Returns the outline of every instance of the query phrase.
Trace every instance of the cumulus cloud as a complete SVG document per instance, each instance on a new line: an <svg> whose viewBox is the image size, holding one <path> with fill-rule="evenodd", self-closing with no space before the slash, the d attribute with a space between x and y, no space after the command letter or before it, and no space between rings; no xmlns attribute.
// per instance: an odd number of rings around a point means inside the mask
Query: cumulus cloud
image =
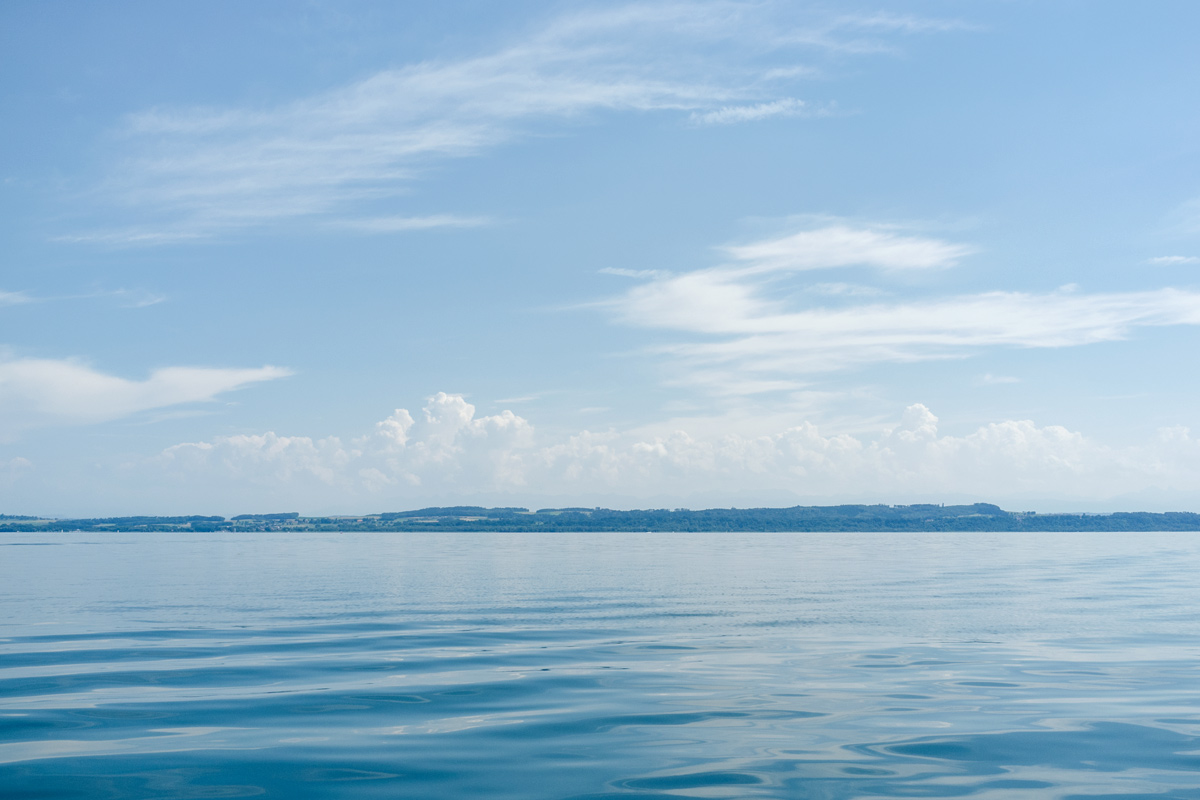
<svg viewBox="0 0 1200 800"><path fill-rule="evenodd" d="M966 436L940 435L937 416L918 403L905 410L898 425L875 436L826 435L807 421L774 434L752 437L731 434L704 438L682 430L638 442L584 433L543 451L542 458L569 481L581 486L597 483L635 494L637 486L654 487L658 492L715 491L733 488L742 492L770 490L780 497L813 498L853 495L974 494L981 496L1020 494L1055 486L1071 497L1086 489L1100 475L1108 490L1121 465L1103 449L1078 434L1056 426L1040 427L1029 421L1008 421L987 425Z"/></svg>
<svg viewBox="0 0 1200 800"><path fill-rule="evenodd" d="M0 483L10 484L23 474L32 468L33 464L30 460L19 456L10 458L6 460L0 460Z"/></svg>
<svg viewBox="0 0 1200 800"><path fill-rule="evenodd" d="M886 271L949 267L973 250L969 246L890 231L837 224L752 243L721 248L732 260L719 266L675 274L658 274L601 304L619 323L677 333L682 339L651 350L670 359L678 373L677 382L737 395L798 387L797 376L860 368L868 365L966 357L988 347L1031 348L1069 347L1125 339L1137 327L1200 324L1200 292L1177 289L1087 294L1072 285L1047 293L997 291L947 297L889 302L863 302L868 292L851 284L821 283L790 293L783 280L812 270L867 266ZM824 294L842 300L831 307L801 301Z"/></svg>
<svg viewBox="0 0 1200 800"><path fill-rule="evenodd" d="M218 470L231 477L259 484L275 485L295 481L319 483L331 487L377 491L392 487L423 487L436 489L460 484L495 491L524 483L523 453L532 446L533 429L528 421L508 410L496 415L476 417L476 408L461 396L441 392L431 397L417 419L405 409L398 409L375 425L373 432L346 442L334 437L281 436L274 433L226 436L207 442L182 443L163 452L163 462L173 469L184 471Z"/></svg>
<svg viewBox="0 0 1200 800"><path fill-rule="evenodd" d="M73 233L67 240L116 244L158 244L184 241L218 231L304 216L348 212L358 202L398 193L433 162L476 155L546 124L612 113L675 112L715 124L802 112L807 108L784 90L813 71L790 62L796 58L881 51L881 43L895 36L948 29L907 18L840 16L783 4L711 2L638 4L587 9L553 19L504 47L458 60L432 60L384 70L352 84L272 108L153 108L130 116L123 131L129 154L105 189L105 200L122 199L142 216L141 223L117 229ZM364 221L361 231L412 230L425 225Z"/></svg>
<svg viewBox="0 0 1200 800"><path fill-rule="evenodd" d="M85 424L117 419L142 411L187 403L211 400L216 396L254 383L288 376L292 372L280 367L240 368L169 367L156 370L143 380L132 380L101 372L78 361L28 358L0 361L0 416L3 420L3 433L9 435L22 428L40 425Z"/></svg>
<svg viewBox="0 0 1200 800"><path fill-rule="evenodd" d="M336 437L315 440L301 436L279 436L272 432L259 435L235 435L223 437L212 443L205 442L181 444L168 449L165 454L168 461L180 461L191 465L216 463L235 479L275 483L290 482L301 476L311 477L326 483L333 483L352 458L352 453L346 450Z"/></svg>
<svg viewBox="0 0 1200 800"><path fill-rule="evenodd" d="M774 502L820 502L849 497L971 496L988 499L1043 497L1101 500L1117 494L1147 489L1194 492L1200 475L1200 442L1185 428L1170 428L1142 446L1115 450L1068 428L1025 420L1006 420L983 425L963 436L942 433L937 416L921 403L907 407L895 423L868 434L825 433L806 420L759 436L732 432L703 434L678 429L649 434L632 431L586 431L540 439L528 421L509 412L481 417L461 396L439 393L415 416L401 408L375 426L374 430L350 442L275 435L233 436L171 447L158 462L178 478L202 483L224 479L251 484L297 500L368 498L402 508L438 498L468 499L501 494L512 501L586 503L611 495L630 498L757 497Z"/></svg>

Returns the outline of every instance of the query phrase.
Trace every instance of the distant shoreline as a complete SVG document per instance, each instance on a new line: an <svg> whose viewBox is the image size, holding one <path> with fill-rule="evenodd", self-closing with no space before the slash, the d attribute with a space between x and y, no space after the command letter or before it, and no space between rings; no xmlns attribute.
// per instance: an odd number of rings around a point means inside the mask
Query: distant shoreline
<svg viewBox="0 0 1200 800"><path fill-rule="evenodd" d="M891 532L918 531L995 532L1108 532L1200 531L1200 512L1118 512L1107 514L1011 512L991 504L979 503L971 505L869 505L799 506L784 508L750 508L614 510L599 508L572 508L531 510L523 508L442 507L356 516L302 516L297 513L241 515L229 519L217 516L149 516L61 519L0 515L0 532L90 531L95 532L402 532L406 531L555 532Z"/></svg>

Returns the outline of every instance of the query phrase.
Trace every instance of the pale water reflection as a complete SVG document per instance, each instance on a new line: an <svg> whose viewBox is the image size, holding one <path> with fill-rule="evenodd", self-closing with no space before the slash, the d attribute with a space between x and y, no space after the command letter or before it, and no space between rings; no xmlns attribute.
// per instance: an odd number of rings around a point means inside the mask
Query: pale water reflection
<svg viewBox="0 0 1200 800"><path fill-rule="evenodd" d="M1200 534L625 534L2 535L0 539L0 795L5 798L378 797L648 798L691 797L867 798L871 797L1200 798Z"/></svg>

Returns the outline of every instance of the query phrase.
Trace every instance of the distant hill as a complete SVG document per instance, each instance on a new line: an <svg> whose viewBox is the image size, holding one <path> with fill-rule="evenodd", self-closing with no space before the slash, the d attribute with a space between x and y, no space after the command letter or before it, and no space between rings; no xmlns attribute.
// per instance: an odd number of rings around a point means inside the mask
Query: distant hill
<svg viewBox="0 0 1200 800"><path fill-rule="evenodd" d="M245 514L228 519L219 516L133 517L70 519L47 519L0 515L0 532L69 530L138 532L289 531L539 531L562 532L716 532L790 531L799 532L1012 531L1200 531L1200 514L1188 512L1121 512L1109 514L1043 514L1006 511L993 504L978 503L971 505L872 505L798 506L786 508L670 509L626 510L570 508L555 509L491 508L472 506L438 507L357 516L303 517L297 513Z"/></svg>

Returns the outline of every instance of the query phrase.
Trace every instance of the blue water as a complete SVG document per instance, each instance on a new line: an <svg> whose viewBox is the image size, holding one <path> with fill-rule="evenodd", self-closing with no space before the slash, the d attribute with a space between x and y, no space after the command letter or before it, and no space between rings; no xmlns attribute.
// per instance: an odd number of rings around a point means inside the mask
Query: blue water
<svg viewBox="0 0 1200 800"><path fill-rule="evenodd" d="M1200 798L1200 534L486 534L0 534L0 798L600 798L876 798L881 797Z"/></svg>

